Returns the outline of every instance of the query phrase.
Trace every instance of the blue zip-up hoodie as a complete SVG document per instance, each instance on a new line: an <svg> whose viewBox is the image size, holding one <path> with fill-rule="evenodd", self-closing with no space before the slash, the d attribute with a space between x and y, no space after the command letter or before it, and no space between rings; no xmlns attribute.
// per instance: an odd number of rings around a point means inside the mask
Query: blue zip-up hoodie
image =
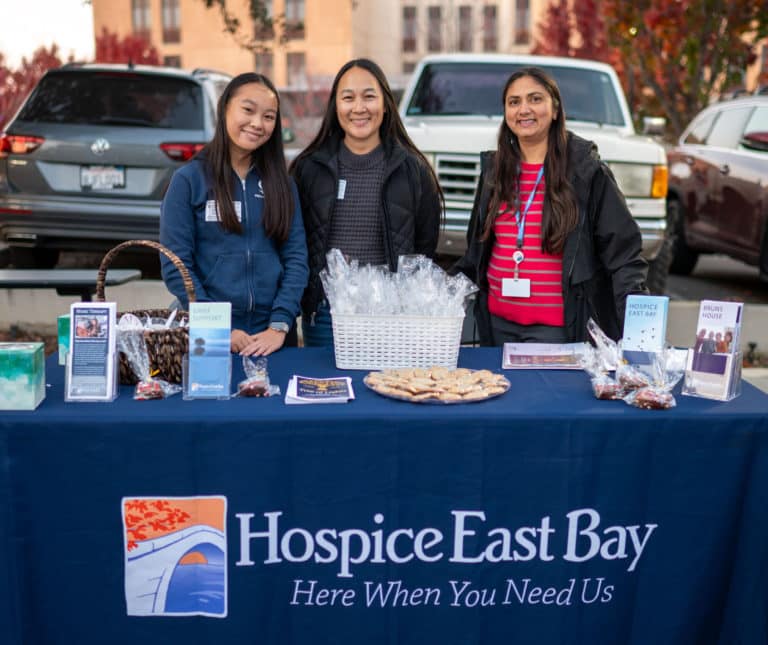
<svg viewBox="0 0 768 645"><path fill-rule="evenodd" d="M241 204L242 234L226 232L216 218L214 209L206 204L214 200L213 191L207 180L204 159L196 158L175 172L162 203L160 227L160 242L179 256L191 275L198 301L230 302L232 306L232 328L254 333L264 330L271 322L282 322L292 326L300 309L300 300L308 279L308 262L305 236L300 206L295 184L291 181L295 207L289 237L282 245L267 237L262 224L264 198L259 174L252 168L243 182L233 171L233 200ZM188 301L181 276L169 259L161 256L163 279L168 289L187 308Z"/></svg>

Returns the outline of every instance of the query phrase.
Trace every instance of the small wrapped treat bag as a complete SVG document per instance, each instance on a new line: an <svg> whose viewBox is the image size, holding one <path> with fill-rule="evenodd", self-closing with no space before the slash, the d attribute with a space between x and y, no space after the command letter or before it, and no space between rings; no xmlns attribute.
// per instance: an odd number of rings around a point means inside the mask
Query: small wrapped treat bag
<svg viewBox="0 0 768 645"><path fill-rule="evenodd" d="M247 356L243 356L242 362L246 378L238 383L238 390L235 396L240 397L265 397L280 395L280 387L270 383L267 365L268 363L267 358L254 358Z"/></svg>
<svg viewBox="0 0 768 645"><path fill-rule="evenodd" d="M144 337L144 324L134 314L126 313L121 318L118 324L117 346L137 378L133 399L138 400L149 400L166 398L181 391L181 386L164 380L151 373L150 361Z"/></svg>

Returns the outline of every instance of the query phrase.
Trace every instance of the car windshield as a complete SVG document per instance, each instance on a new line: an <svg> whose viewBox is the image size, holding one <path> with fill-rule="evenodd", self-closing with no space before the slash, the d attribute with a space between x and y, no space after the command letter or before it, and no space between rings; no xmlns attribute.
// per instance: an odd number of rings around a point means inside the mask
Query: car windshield
<svg viewBox="0 0 768 645"><path fill-rule="evenodd" d="M407 110L407 115L480 115L495 116L503 114L501 91L510 75L523 65L491 63L450 62L429 64L424 69ZM595 70L541 65L558 83L568 119L620 126L625 125L623 114L610 77L605 73Z"/></svg>
<svg viewBox="0 0 768 645"><path fill-rule="evenodd" d="M19 115L20 120L34 122L68 123L102 125L122 125L144 127L180 129L203 129L202 88L197 84L187 80L164 76L155 76L130 72L106 72L58 71L50 73L42 79Z"/></svg>

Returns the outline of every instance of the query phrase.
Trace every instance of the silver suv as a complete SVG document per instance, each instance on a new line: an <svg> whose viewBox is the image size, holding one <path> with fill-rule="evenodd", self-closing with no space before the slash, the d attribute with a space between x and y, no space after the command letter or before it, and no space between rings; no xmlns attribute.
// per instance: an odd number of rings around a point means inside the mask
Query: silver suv
<svg viewBox="0 0 768 645"><path fill-rule="evenodd" d="M57 262L60 250L103 251L126 239L158 239L160 203L173 171L197 153L214 134L216 102L231 76L208 70L185 71L173 68L96 64L69 64L46 73L0 137L0 236L10 247L11 262L17 267L49 268Z"/></svg>

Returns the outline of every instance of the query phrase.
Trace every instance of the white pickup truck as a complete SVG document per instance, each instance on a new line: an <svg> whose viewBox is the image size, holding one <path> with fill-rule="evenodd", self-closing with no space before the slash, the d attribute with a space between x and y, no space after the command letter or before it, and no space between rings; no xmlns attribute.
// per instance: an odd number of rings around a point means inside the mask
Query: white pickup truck
<svg viewBox="0 0 768 645"><path fill-rule="evenodd" d="M410 137L433 165L445 196L445 226L438 251L448 255L462 255L466 246L465 236L480 172L480 152L496 148L497 135L503 112L501 93L507 79L514 70L528 65L546 69L557 81L562 96L569 129L597 144L601 157L611 168L642 233L644 257L649 261L648 287L654 293L664 293L672 246L667 235L666 201L668 172L665 149L651 137L636 135L624 94L614 69L606 64L580 59L517 55L451 54L425 57L416 68L400 102L400 113Z"/></svg>

